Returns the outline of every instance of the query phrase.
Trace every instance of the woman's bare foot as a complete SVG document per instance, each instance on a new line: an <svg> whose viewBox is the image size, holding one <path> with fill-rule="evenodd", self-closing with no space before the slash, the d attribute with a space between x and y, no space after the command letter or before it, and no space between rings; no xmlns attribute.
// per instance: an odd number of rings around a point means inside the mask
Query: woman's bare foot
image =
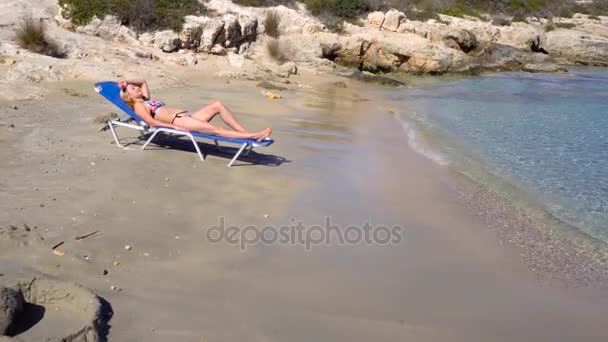
<svg viewBox="0 0 608 342"><path fill-rule="evenodd" d="M260 142L271 135L272 131L272 127L269 127L257 133L255 139L259 142Z"/></svg>

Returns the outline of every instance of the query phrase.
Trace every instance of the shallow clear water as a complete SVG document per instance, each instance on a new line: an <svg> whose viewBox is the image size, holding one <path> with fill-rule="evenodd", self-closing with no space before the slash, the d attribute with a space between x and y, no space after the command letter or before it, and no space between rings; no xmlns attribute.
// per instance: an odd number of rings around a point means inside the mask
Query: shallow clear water
<svg viewBox="0 0 608 342"><path fill-rule="evenodd" d="M608 70L578 69L564 75L544 75L512 73L489 76L446 80L392 93L391 98L407 106L407 117L402 119L418 128L418 132L430 133L445 158L465 169L483 165L484 170L538 200L552 215L593 237L608 242Z"/></svg>

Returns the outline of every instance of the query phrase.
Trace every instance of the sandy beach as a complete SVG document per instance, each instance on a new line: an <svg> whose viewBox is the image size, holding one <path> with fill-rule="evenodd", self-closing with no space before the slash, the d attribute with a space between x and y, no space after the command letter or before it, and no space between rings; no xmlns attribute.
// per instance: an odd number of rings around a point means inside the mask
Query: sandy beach
<svg viewBox="0 0 608 342"><path fill-rule="evenodd" d="M258 150L227 169L228 155L203 142L209 157L202 163L188 143L165 139L141 152L142 141L130 131L119 131L129 149L116 148L108 131L100 132L96 118L117 110L93 91L91 82L49 82L46 99L0 103L0 156L5 163L0 172L0 283L38 276L82 284L107 301L105 339L119 341L300 341L323 340L346 341L514 341L604 341L608 299L605 294L605 269L565 271L567 266L535 270L528 255L541 249L520 248L495 229L489 201L484 209L470 201L483 198L479 189L464 189L452 170L431 162L408 147L408 138L394 116L395 109L374 98L366 85L333 76L297 75L281 100L268 100L252 81L225 81L192 74L179 77L183 84L155 91L154 96L193 109L218 98L237 113L246 127L259 128L272 123L276 144ZM316 243L307 248L302 243L253 243L245 245L210 241L206 231L223 220L228 226L285 227L301 221L304 226L323 225L327 218L342 232L350 226L401 227L399 243ZM60 336L73 319L49 307L41 321L17 337L27 341ZM50 249L61 242L62 257ZM346 82L346 89L333 85L336 80ZM98 230L95 236L74 239Z"/></svg>

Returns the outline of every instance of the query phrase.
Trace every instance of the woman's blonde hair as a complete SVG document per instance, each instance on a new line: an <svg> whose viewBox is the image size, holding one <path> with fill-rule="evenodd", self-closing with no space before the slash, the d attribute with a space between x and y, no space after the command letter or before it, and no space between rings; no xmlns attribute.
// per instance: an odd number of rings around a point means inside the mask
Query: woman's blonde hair
<svg viewBox="0 0 608 342"><path fill-rule="evenodd" d="M122 89L120 93L120 96L125 103L130 107L133 109L134 107L135 101L132 99L131 98L127 92L126 88L124 89Z"/></svg>

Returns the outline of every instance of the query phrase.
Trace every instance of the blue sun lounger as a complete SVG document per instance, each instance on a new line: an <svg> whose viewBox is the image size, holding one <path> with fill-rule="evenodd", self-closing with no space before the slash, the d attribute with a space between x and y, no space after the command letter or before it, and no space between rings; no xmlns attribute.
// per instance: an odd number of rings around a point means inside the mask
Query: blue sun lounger
<svg viewBox="0 0 608 342"><path fill-rule="evenodd" d="M267 138L262 141L258 141L251 139L234 139L194 132L181 131L166 127L159 126L155 127L151 127L142 119L121 99L119 85L115 82L108 81L95 84L94 90L125 112L136 124L132 124L118 120L108 120L108 126L111 131L117 146L123 148L124 146L120 144L115 128L119 126L139 130L143 136L151 134L143 146L142 150L146 148L151 141L161 132L179 136L187 136L192 142L197 153L201 160L205 160L195 139L196 138L206 139L214 141L217 147L221 150L220 142L241 145L237 152L228 164L229 168L234 163L241 154L245 151L244 155L250 152L254 147L265 146L269 146L274 143L273 139Z"/></svg>

